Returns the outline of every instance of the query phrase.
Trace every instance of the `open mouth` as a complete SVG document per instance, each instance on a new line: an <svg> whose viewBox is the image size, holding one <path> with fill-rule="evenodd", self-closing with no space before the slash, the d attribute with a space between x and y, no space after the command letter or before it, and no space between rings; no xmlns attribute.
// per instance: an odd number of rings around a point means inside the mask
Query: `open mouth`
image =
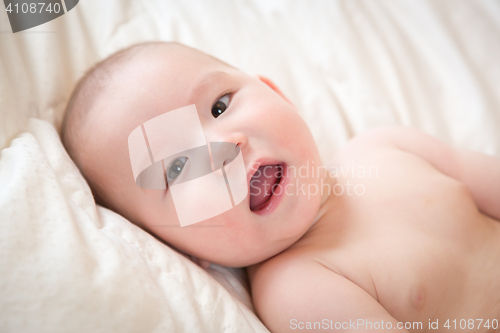
<svg viewBox="0 0 500 333"><path fill-rule="evenodd" d="M283 178L284 164L273 164L271 165L264 165L260 166L250 180L250 210L255 212L266 208L272 200L275 191L282 181Z"/></svg>

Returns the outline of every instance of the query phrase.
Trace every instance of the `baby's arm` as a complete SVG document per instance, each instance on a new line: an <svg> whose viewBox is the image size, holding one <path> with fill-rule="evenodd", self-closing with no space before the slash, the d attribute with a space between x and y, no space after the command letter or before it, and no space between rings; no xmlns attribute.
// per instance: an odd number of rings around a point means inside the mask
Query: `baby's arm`
<svg viewBox="0 0 500 333"><path fill-rule="evenodd" d="M441 172L463 183L469 188L478 207L482 212L500 221L500 158L489 156L469 150L453 148L439 140L414 129L405 127L389 127L374 130L362 136L372 144L390 144L400 149L418 156L426 160Z"/></svg>
<svg viewBox="0 0 500 333"><path fill-rule="evenodd" d="M301 262L282 260L278 256L263 264L252 274L252 294L255 307L259 316L271 332L275 333L300 331L305 329L309 332L323 332L327 331L344 332L409 332L403 328L398 329L398 322L379 304L377 300L361 288L346 278L339 275L317 262L305 260ZM313 329L306 329L308 321ZM344 327L335 326L337 322ZM403 323L399 323L399 327L403 327ZM368 323L372 325L371 330ZM313 326L316 321L316 327Z"/></svg>

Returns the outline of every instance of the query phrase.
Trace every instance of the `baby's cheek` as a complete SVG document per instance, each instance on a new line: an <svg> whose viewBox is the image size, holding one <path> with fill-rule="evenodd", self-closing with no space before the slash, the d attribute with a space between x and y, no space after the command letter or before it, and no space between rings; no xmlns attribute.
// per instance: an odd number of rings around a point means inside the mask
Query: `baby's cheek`
<svg viewBox="0 0 500 333"><path fill-rule="evenodd" d="M293 130L289 132L292 134L288 136L289 140L287 141L291 144L291 148L298 153L301 160L308 159L306 160L311 160L316 158L316 150L317 152L316 144L306 124L301 120L296 122L293 125Z"/></svg>
<svg viewBox="0 0 500 333"><path fill-rule="evenodd" d="M286 147L291 148L295 150L301 145L305 143L304 140L308 138L304 136L307 135L307 128L308 127L304 128L305 124L301 120L293 119L296 117L290 116L286 117L283 117L283 120L279 121L276 126L275 134L277 135L279 140L285 148Z"/></svg>

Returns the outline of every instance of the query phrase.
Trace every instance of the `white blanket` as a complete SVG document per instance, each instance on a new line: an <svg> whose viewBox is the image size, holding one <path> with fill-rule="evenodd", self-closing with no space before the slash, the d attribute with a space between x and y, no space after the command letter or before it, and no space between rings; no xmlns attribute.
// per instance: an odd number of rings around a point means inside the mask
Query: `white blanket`
<svg viewBox="0 0 500 333"><path fill-rule="evenodd" d="M381 125L400 124L416 127L453 145L500 155L500 2L495 0L441 0L245 1L81 0L75 9L54 21L21 33L11 34L6 13L0 9L0 150L0 332L266 332L265 328L252 311L244 281L236 271L217 266L205 271L115 213L95 205L87 184L67 155L57 134L67 99L77 79L96 61L125 46L145 40L174 40L200 49L252 74L261 74L274 80L297 106L312 130L325 162L352 136Z"/></svg>

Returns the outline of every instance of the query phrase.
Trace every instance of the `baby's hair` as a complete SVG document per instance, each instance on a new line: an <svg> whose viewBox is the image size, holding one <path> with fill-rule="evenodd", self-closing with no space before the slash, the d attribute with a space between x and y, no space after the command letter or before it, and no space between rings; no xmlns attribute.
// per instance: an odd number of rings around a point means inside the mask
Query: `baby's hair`
<svg viewBox="0 0 500 333"><path fill-rule="evenodd" d="M82 135L84 127L93 103L99 95L106 87L112 77L112 73L127 61L131 59L142 50L159 46L183 46L174 42L143 42L145 43L136 44L118 51L97 63L87 71L78 81L70 97L65 110L61 131L61 137L63 144L71 157L75 162L88 181L97 202L103 203L100 195L101 191L100 186L84 173L80 166L80 159L79 152L77 147L82 144L85 139Z"/></svg>
<svg viewBox="0 0 500 333"><path fill-rule="evenodd" d="M202 53L201 51L195 50L176 42L168 42L156 41L136 44L118 51L97 63L87 71L77 83L70 97L66 107L61 130L61 139L68 153L87 180L92 190L96 202L102 205L106 206L104 201L104 190L96 180L84 171L83 165L83 161L81 149L85 143L86 137L84 137L86 123L89 117L94 102L106 89L114 73L127 62L132 59L142 51L150 48L161 47L175 48L179 47L186 48ZM233 67L222 61L207 54L205 55L229 67Z"/></svg>
<svg viewBox="0 0 500 333"><path fill-rule="evenodd" d="M87 71L78 81L70 97L65 110L61 133L63 142L71 155L71 137L73 133L77 132L73 126L77 125L82 126L91 107L93 102L100 91L105 88L111 77L112 70L118 67L126 61L132 58L139 51L143 49L169 43L163 42L147 42L136 44L118 51L97 63Z"/></svg>

